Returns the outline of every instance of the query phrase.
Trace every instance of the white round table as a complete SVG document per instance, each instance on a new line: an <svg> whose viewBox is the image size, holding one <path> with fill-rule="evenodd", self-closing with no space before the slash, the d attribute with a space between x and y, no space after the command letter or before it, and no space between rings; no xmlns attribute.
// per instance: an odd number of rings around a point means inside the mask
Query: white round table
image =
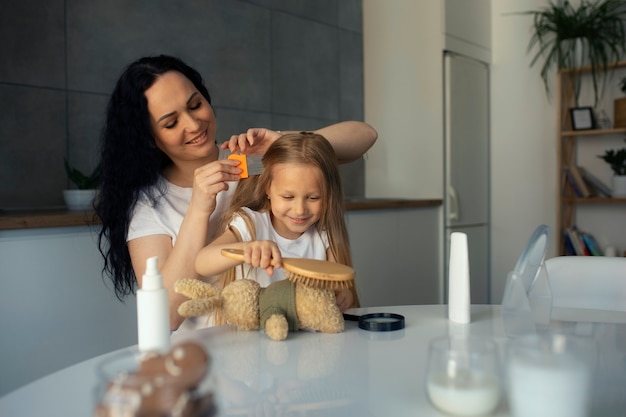
<svg viewBox="0 0 626 417"><path fill-rule="evenodd" d="M475 335L494 338L502 349L506 342L499 306L485 305L472 305L472 322L468 325L458 325L447 320L447 305L425 305L421 306L396 306L356 309L350 312L357 315L374 312L396 313L405 316L405 329L388 332L371 332L359 329L356 322L346 322L346 330L340 334L325 334L309 332L291 332L286 341L278 342L269 339L260 331L240 332L229 326L210 328L174 338L172 343L191 338L203 344L212 358L210 372L216 383L216 394L219 416L249 415L251 410L281 411L288 415L317 410L313 415L335 416L446 416L432 406L425 393L425 373L430 339L449 334ZM594 387L594 415L622 415L626 414L626 329L626 313L570 310L554 311L551 327L561 332L586 335L597 340L601 350L597 382ZM117 351L85 361L40 379L0 398L0 415L10 417L54 416L83 417L91 415L95 404L96 366ZM509 416L504 396L494 416Z"/></svg>

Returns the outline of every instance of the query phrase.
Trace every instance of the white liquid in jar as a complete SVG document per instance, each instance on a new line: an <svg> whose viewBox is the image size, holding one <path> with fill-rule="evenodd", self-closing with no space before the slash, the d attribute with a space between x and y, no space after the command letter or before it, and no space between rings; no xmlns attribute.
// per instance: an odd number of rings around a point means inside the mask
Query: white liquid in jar
<svg viewBox="0 0 626 417"><path fill-rule="evenodd" d="M427 384L427 392L432 403L439 409L448 413L460 416L476 416L491 413L498 406L500 395L500 390L497 378L492 375L464 370L459 370L453 378L444 372L434 374L429 376Z"/></svg>
<svg viewBox="0 0 626 417"><path fill-rule="evenodd" d="M516 417L527 417L543 415L554 417L584 417L588 415L589 407L590 377L588 369L581 363L565 355L561 357L553 357L537 363L517 358L511 361L509 365L509 401L512 415Z"/></svg>

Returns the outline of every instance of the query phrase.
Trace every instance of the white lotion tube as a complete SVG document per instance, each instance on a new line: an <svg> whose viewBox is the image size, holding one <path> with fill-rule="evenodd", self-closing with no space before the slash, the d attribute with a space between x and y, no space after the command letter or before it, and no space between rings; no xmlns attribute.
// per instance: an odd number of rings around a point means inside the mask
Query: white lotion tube
<svg viewBox="0 0 626 417"><path fill-rule="evenodd" d="M154 352L163 354L168 352L170 348L170 331L169 308L168 292L163 286L163 280L157 265L158 257L155 256L148 259L146 265L146 270L142 280L142 288L137 290L137 314L138 336L138 348L141 353Z"/></svg>
<svg viewBox="0 0 626 417"><path fill-rule="evenodd" d="M460 232L453 232L451 235L450 249L449 270L448 295L448 312L449 320L459 323L470 323L470 288L469 265L467 234Z"/></svg>

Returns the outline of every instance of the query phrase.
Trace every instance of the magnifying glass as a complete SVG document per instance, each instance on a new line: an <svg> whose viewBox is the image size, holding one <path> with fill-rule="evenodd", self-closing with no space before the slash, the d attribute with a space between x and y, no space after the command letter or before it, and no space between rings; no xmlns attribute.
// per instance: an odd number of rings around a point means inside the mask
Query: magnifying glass
<svg viewBox="0 0 626 417"><path fill-rule="evenodd" d="M360 329L371 331L382 332L399 330L405 328L405 319L402 315L391 313L375 313L365 314L360 316L344 313L343 316L345 320L352 321L357 321Z"/></svg>

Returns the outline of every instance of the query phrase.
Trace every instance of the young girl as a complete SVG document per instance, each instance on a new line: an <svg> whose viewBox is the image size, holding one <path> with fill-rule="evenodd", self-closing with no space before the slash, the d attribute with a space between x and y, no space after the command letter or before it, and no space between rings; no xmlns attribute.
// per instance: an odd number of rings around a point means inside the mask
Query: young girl
<svg viewBox="0 0 626 417"><path fill-rule="evenodd" d="M264 287L275 281L284 279L281 263L282 257L320 259L351 265L350 246L344 219L343 195L336 155L330 143L321 135L307 132L285 134L269 147L263 158L263 172L259 176L241 180L223 219L224 233L199 252L195 262L196 272L206 277L215 276L223 273L221 285L225 285L235 279L247 278L256 280ZM359 305L355 290L336 290L337 304L342 311ZM238 262L220 255L223 248L232 248L244 250L245 264L238 268Z"/></svg>

